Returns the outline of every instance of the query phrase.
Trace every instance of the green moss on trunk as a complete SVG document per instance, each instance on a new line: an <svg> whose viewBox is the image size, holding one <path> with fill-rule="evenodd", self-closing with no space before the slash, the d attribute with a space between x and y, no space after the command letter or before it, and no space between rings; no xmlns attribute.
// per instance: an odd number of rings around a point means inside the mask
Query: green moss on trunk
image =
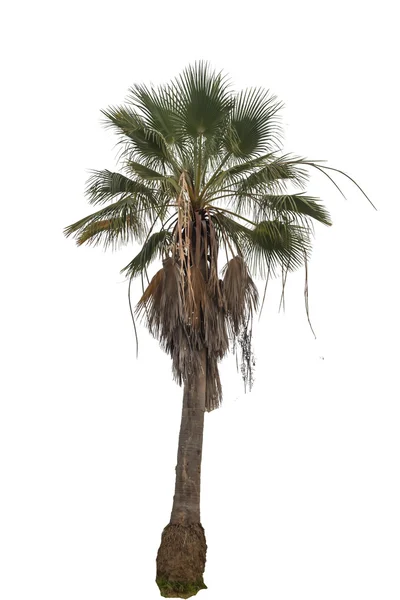
<svg viewBox="0 0 400 600"><path fill-rule="evenodd" d="M156 582L160 590L161 596L168 598L174 598L172 597L183 598L189 598L195 595L202 589L207 589L207 587L204 583L203 578L202 578L196 582L187 583L189 582L170 581L161 577L156 579Z"/></svg>

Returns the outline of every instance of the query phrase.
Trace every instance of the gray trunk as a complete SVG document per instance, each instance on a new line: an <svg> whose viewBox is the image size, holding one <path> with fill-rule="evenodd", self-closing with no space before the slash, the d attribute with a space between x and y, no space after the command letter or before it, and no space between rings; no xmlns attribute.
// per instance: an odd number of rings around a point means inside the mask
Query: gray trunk
<svg viewBox="0 0 400 600"><path fill-rule="evenodd" d="M206 353L204 349L201 354L201 361L202 367L199 374L186 383L184 387L182 415L177 458L175 492L170 523L183 525L200 524L200 482L202 453L206 387Z"/></svg>

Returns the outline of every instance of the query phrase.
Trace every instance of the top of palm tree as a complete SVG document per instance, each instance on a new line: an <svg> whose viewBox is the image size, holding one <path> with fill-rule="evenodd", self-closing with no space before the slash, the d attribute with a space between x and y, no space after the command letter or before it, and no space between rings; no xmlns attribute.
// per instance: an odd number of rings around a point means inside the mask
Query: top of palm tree
<svg viewBox="0 0 400 600"><path fill-rule="evenodd" d="M210 300L223 311L232 335L242 344L242 352L247 355L244 377L251 366L249 347L249 319L257 305L257 294L249 275L265 278L282 271L284 282L287 272L306 264L310 254L314 220L331 226L331 218L320 200L305 193L310 166L321 171L338 187L327 171L338 171L356 183L347 174L317 162L282 152L282 134L279 118L280 102L267 91L257 88L234 92L226 76L212 70L208 63L198 61L169 83L159 86L133 85L125 104L104 109L105 124L117 133L121 147L119 172L93 171L88 181L86 192L88 202L100 209L67 227L64 234L74 236L78 244L101 244L114 247L135 240L142 244L141 250L123 270L129 280L136 276L146 277L149 264L158 256L164 259L163 266L144 293L137 309L145 311L149 327L174 358L174 370L178 380L188 375L182 355L176 356L179 335L188 337L190 349L205 346L219 358L225 353L227 344L222 326L219 341L212 343L211 338L217 334L215 314L208 333L205 315L210 313ZM175 292L184 304L161 309L161 289L164 294ZM172 269L179 271L182 284L180 293L169 283L169 290L160 282L165 280L170 269L169 282L173 281ZM223 250L227 263L223 283L218 280L218 249ZM193 337L196 309L201 323L199 338Z"/></svg>

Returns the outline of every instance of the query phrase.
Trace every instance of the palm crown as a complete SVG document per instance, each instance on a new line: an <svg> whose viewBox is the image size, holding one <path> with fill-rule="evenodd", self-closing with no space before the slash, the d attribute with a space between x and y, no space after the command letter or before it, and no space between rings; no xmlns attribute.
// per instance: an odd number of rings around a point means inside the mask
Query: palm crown
<svg viewBox="0 0 400 600"><path fill-rule="evenodd" d="M250 347L252 316L257 307L258 293L251 277L269 278L269 274L286 273L307 263L310 252L313 221L331 225L330 216L318 199L305 194L307 167L312 166L325 172L328 167L281 152L280 103L264 89L249 89L234 94L226 77L201 62L189 67L170 83L159 87L136 85L131 89L126 105L105 109L106 124L119 134L121 145L121 172L93 171L86 189L88 201L100 209L66 228L66 236L74 235L78 244L102 244L113 247L135 240L142 244L141 250L123 270L130 281L136 276L147 277L148 266L157 256L163 259L162 267L150 281L137 306L137 313L143 315L150 330L172 356L174 377L181 383L199 368L201 350L205 350L207 357L207 382L206 409L211 410L220 404L221 392L217 363L228 352L230 339L242 348L242 376L251 383L252 352ZM226 262L220 280L218 258L220 250Z"/></svg>

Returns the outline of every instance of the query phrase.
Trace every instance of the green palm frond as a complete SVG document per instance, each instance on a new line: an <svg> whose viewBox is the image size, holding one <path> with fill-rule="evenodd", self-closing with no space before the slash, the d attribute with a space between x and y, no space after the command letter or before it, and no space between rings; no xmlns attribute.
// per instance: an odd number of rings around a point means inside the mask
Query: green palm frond
<svg viewBox="0 0 400 600"><path fill-rule="evenodd" d="M289 184L293 187L303 189L308 179L308 171L293 163L291 158L287 156L278 157L275 153L269 153L239 164L235 164L227 169L222 170L210 180L206 187L205 196L209 202L216 200L221 193L231 196L236 211L247 210L252 210L253 198L261 194L284 194Z"/></svg>
<svg viewBox="0 0 400 600"><path fill-rule="evenodd" d="M131 179L120 173L107 170L93 170L91 175L87 182L86 193L89 203L95 205L104 203L117 196L124 196L129 195L135 197L139 197L150 204L155 205L157 201L153 190L149 188L141 182Z"/></svg>
<svg viewBox="0 0 400 600"><path fill-rule="evenodd" d="M277 114L282 105L276 98L263 89L251 88L240 92L236 97L229 125L226 132L225 145L228 151L238 159L247 159L258 154L273 150L281 145L281 130Z"/></svg>
<svg viewBox="0 0 400 600"><path fill-rule="evenodd" d="M232 254L236 252L245 258L252 274L256 277L266 278L269 273L275 275L282 269L293 271L303 265L305 259L309 257L311 250L311 243L310 239L311 231L310 227L289 223L278 219L264 220L253 224L239 215L232 219L223 209L213 209L213 221L222 241L227 240L229 248ZM248 222L251 226L245 225L236 219Z"/></svg>
<svg viewBox="0 0 400 600"><path fill-rule="evenodd" d="M194 139L200 136L210 137L215 136L221 123L225 120L232 107L232 99L227 80L225 76L212 70L208 62L200 61L186 68L180 76L174 80L173 84L179 104L179 112L181 116L184 129L186 134Z"/></svg>
<svg viewBox="0 0 400 600"><path fill-rule="evenodd" d="M161 257L165 257L168 249L171 245L173 238L172 233L166 229L156 232L149 236L147 240L143 245L140 251L128 265L121 270L128 278L137 276L144 272L151 263L157 256Z"/></svg>
<svg viewBox="0 0 400 600"><path fill-rule="evenodd" d="M230 154L225 153L225 155L209 178L205 185L201 196L208 199L212 199L213 195L213 190L216 195L226 188L227 184L235 184L241 181L244 173L252 172L255 168L264 162L266 158L273 156L270 154L264 155L248 161L237 164L236 160L231 161L234 165L224 170L223 167L230 159Z"/></svg>
<svg viewBox="0 0 400 600"><path fill-rule="evenodd" d="M137 175L144 180L149 181L162 181L166 179L167 175L140 163L135 161L128 161L126 167Z"/></svg>
<svg viewBox="0 0 400 600"><path fill-rule="evenodd" d="M137 232L137 225L134 227L130 226L132 222L130 217L126 216L125 218L117 217L105 220L89 223L79 234L75 236L79 246L87 243L94 246L103 244L104 248L112 247L116 248L118 244L124 245L132 241L140 235Z"/></svg>
<svg viewBox="0 0 400 600"><path fill-rule="evenodd" d="M301 224L310 222L307 217L320 222L328 226L332 225L331 219L328 211L320 204L320 199L300 194L293 194L289 195L267 195L261 198L257 198L254 204L254 219L259 220L265 218L276 217L280 218L285 217L290 220L293 220Z"/></svg>
<svg viewBox="0 0 400 600"><path fill-rule="evenodd" d="M209 136L203 140L201 156L203 162L202 171L202 179L201 184L202 188L205 186L211 174L218 172L222 161L225 161L226 150L223 141L224 132L226 129L227 118L220 123L220 124L216 131L214 136Z"/></svg>
<svg viewBox="0 0 400 600"><path fill-rule="evenodd" d="M253 192L262 191L273 192L276 188L281 189L285 187L287 182L290 181L300 187L304 187L308 179L308 173L297 165L285 160L285 157L279 157L271 161L252 173L247 177L240 180L237 186L237 194L239 197Z"/></svg>
<svg viewBox="0 0 400 600"><path fill-rule="evenodd" d="M168 145L182 145L184 142L184 136L182 116L178 106L179 98L174 89L171 85L155 87L154 86L148 87L144 85L136 85L131 88L128 100L135 108L139 109L148 128L159 132L164 138Z"/></svg>
<svg viewBox="0 0 400 600"><path fill-rule="evenodd" d="M237 181L237 177L242 177L243 173L248 173L252 172L257 168L264 165L267 160L269 160L275 156L273 153L268 153L247 161L238 163L235 161L234 165L224 171L223 172L223 180L233 181Z"/></svg>
<svg viewBox="0 0 400 600"><path fill-rule="evenodd" d="M105 247L111 246L115 247L118 242L124 244L136 238L141 239L146 233L148 225L148 219L154 212L147 206L142 203L136 198L129 196L109 205L102 209L88 216L65 228L64 232L67 237L72 236L77 240L77 244L81 245L86 242L96 245L103 242Z"/></svg>
<svg viewBox="0 0 400 600"><path fill-rule="evenodd" d="M334 185L339 191L345 197L342 191L335 181L328 174L325 170L333 171L338 173L342 175L353 183L359 190L368 201L373 208L376 210L378 210L371 200L365 192L355 180L349 175L342 170L325 165L321 165L321 161L308 161L305 159L300 159L299 163L312 167L318 170L324 174Z"/></svg>
<svg viewBox="0 0 400 600"><path fill-rule="evenodd" d="M266 278L270 272L275 276L279 270L293 271L304 265L305 260L309 257L311 250L310 231L308 228L299 226L277 220L261 221L250 233L251 242L247 245L245 257L253 274L262 278Z"/></svg>
<svg viewBox="0 0 400 600"><path fill-rule="evenodd" d="M163 167L166 163L172 169L176 168L176 162L175 158L162 134L154 129L147 127L144 119L129 107L111 107L101 112L106 118L105 125L115 130L121 136L121 142L125 144L124 156L128 156L128 160L134 160L135 157L146 165L154 168Z"/></svg>

